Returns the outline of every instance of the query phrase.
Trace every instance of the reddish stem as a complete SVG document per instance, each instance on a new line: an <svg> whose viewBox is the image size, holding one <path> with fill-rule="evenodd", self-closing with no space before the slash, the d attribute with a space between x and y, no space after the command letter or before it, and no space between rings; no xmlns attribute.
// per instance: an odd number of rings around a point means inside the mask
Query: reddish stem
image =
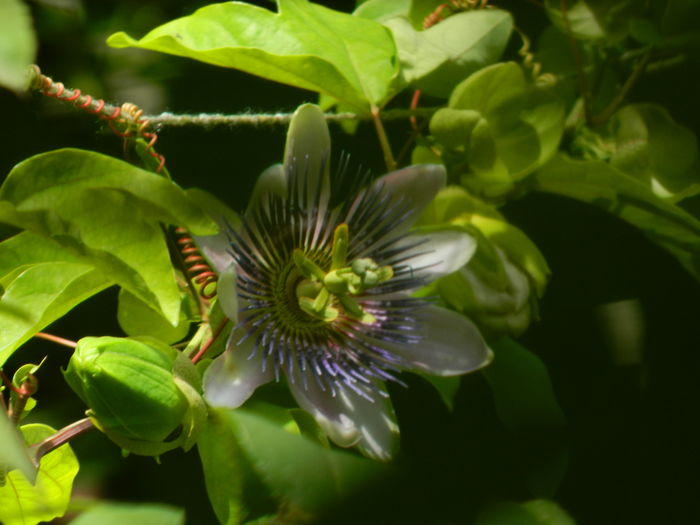
<svg viewBox="0 0 700 525"><path fill-rule="evenodd" d="M31 446L33 463L38 468L41 458L45 455L78 436L86 432L95 428L94 423L88 418L84 418L73 423L65 427L46 439L39 443Z"/></svg>
<svg viewBox="0 0 700 525"><path fill-rule="evenodd" d="M58 344L64 346L71 348L77 348L77 342L57 336L43 332L39 332L33 335L35 337L47 340Z"/></svg>
<svg viewBox="0 0 700 525"><path fill-rule="evenodd" d="M193 356L191 360L193 363L197 363L211 346L218 338L229 321L226 318L217 328L210 339L202 345L198 352Z"/></svg>

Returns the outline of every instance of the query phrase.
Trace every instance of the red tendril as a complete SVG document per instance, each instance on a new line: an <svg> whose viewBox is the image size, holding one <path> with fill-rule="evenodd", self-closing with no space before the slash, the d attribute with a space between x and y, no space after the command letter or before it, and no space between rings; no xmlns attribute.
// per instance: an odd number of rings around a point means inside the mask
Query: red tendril
<svg viewBox="0 0 700 525"><path fill-rule="evenodd" d="M213 298L216 294L216 289L214 285L217 281L217 277L199 251L189 233L185 228L177 227L175 230L176 239L187 271L190 277L196 284L200 286L200 294L204 299L209 300Z"/></svg>

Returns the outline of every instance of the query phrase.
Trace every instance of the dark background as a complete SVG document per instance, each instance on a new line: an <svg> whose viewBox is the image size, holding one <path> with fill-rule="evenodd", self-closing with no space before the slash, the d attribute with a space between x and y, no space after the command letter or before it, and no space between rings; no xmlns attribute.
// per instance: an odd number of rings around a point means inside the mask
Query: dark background
<svg viewBox="0 0 700 525"><path fill-rule="evenodd" d="M546 257L553 275L542 304L541 316L520 341L545 361L569 425L568 436L572 451L570 466L555 499L581 524L700 523L700 510L695 502L700 488L699 418L700 394L700 287L679 264L635 229L604 212L561 197L533 194L504 206L503 213L530 236ZM470 523L483 502L532 499L522 479L522 444L504 429L496 416L489 388L479 373L463 377L453 413L445 408L435 391L423 379L406 374L409 389L391 389L402 430L402 450L397 475L331 511L320 521L331 523ZM40 45L37 61L45 74L110 102L132 101L153 114L166 110L178 113L264 111L292 111L300 102L315 101L315 94L262 80L242 73L144 51L109 49L103 42L108 35L122 29L137 37L159 24L202 7L201 1L61 0L62 9L41 1L32 4ZM238 209L244 206L258 172L282 158L284 128L164 128L159 131L158 150L165 155L172 176L182 187L201 186ZM168 502L187 509L188 523L215 523L205 492L196 453L169 452L158 465L152 458L122 457L118 448L96 433L73 442L81 464L75 494L115 500ZM121 141L91 117L57 101L34 94L20 97L0 90L0 107L3 117L0 173L6 174L18 162L34 154L66 146L90 149L122 157ZM84 408L63 383L58 366L66 366L69 350L34 340L12 358L5 370L49 356L40 376L39 419L59 428L81 417ZM678 122L700 132L698 64L691 61L676 69L645 77L629 96L632 101L654 101L664 105ZM599 305L626 299L639 300L644 316L644 361L638 365L615 365L600 326ZM122 335L116 321L116 290L107 290L49 328L52 333L75 339L90 335ZM372 127L364 122L353 137L332 127L335 152L348 151L353 161L380 174L383 162ZM514 13L518 27L535 36L548 24L545 14L531 2L493 2ZM395 151L411 134L406 122L388 126ZM394 105L407 105L407 97L399 97ZM349 10L351 4L334 3L337 8Z"/></svg>

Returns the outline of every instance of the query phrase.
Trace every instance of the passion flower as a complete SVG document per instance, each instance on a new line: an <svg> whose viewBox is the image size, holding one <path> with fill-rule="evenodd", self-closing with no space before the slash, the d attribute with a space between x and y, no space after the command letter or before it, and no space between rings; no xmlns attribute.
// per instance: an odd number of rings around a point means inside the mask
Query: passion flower
<svg viewBox="0 0 700 525"><path fill-rule="evenodd" d="M292 394L302 408L310 412L329 437L339 446L357 446L365 455L388 460L396 449L398 430L384 381L399 381L397 374L404 369L439 375L459 375L487 365L492 355L474 324L468 318L410 294L418 288L465 265L475 250L475 242L466 232L448 229L424 233L410 230L418 216L445 183L445 169L436 165L413 166L384 175L345 199L342 175L330 181L330 138L323 114L316 106L304 105L293 116L287 139L284 164L267 169L259 179L248 212L218 236L197 238L200 245L221 274L217 292L225 312L236 323L225 352L210 365L204 376L204 394L210 405L234 408L243 404L258 386L285 375Z"/></svg>

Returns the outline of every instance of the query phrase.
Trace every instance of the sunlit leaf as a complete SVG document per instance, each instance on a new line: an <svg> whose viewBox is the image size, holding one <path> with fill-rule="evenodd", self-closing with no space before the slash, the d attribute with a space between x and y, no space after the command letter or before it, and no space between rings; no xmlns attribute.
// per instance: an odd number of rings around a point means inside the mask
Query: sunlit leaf
<svg viewBox="0 0 700 525"><path fill-rule="evenodd" d="M601 161L589 161L573 160L560 154L537 172L532 181L532 189L563 195L594 205L618 216L641 230L651 240L672 254L695 278L700 280L700 222L682 209L657 197L647 185Z"/></svg>
<svg viewBox="0 0 700 525"><path fill-rule="evenodd" d="M86 264L59 262L49 262L34 265L22 272L6 289L0 301L0 336L0 364L4 363L15 350L35 333L53 321L63 316L75 306L111 284L98 272Z"/></svg>
<svg viewBox="0 0 700 525"><path fill-rule="evenodd" d="M500 9L468 11L456 14L424 31L416 31L406 17L399 17L388 20L383 23L391 29L397 44L402 75L405 82L413 85L430 95L447 98L455 85L477 70L497 61L503 52L512 30L513 22L509 13Z"/></svg>
<svg viewBox="0 0 700 525"><path fill-rule="evenodd" d="M87 151L65 149L35 156L17 165L0 188L0 220L56 240L73 253L79 262L91 266L105 278L122 286L154 308L160 310L171 324L177 324L180 308L180 297L160 222L184 225L194 232L215 233L217 228L201 209L189 199L183 190L164 178L113 158Z"/></svg>
<svg viewBox="0 0 700 525"><path fill-rule="evenodd" d="M33 28L29 7L21 0L3 0L0 4L0 85L19 91L26 89L28 82L28 68L35 60L37 43Z"/></svg>
<svg viewBox="0 0 700 525"><path fill-rule="evenodd" d="M2 185L0 198L13 203L19 213L57 209L62 205L72 202L80 190L110 189L119 191L129 196L129 202L137 206L150 217L171 224L184 226L193 233L202 235L216 233L216 227L204 212L186 196L186 192L174 183L160 176L123 161L91 151L67 148L36 155L16 165Z"/></svg>
<svg viewBox="0 0 700 525"><path fill-rule="evenodd" d="M102 503L90 508L71 521L71 525L185 525L185 513L183 509L161 504L125 503Z"/></svg>
<svg viewBox="0 0 700 525"><path fill-rule="evenodd" d="M388 31L377 22L332 10L303 0L279 0L279 14L246 3L232 2L211 5L198 10L192 15L169 22L153 30L138 41L123 33L116 33L107 40L112 47L138 47L191 58L212 64L237 69L275 81L327 94L362 111L368 111L370 105L382 106L392 95L392 82L397 73L396 52L393 41Z"/></svg>
<svg viewBox="0 0 700 525"><path fill-rule="evenodd" d="M31 484L22 473L17 470L7 473L5 485L0 488L0 521L5 525L28 525L62 516L66 511L70 498L73 481L79 469L79 465L75 455L67 443L42 457L35 483ZM55 432L51 427L41 424L31 424L20 427L25 441L30 444L38 443Z"/></svg>
<svg viewBox="0 0 700 525"><path fill-rule="evenodd" d="M143 301L122 287L119 294L117 317L120 326L128 336L150 336L169 344L182 340L188 333L190 324L182 308L178 324L174 326L170 323L160 314Z"/></svg>
<svg viewBox="0 0 700 525"><path fill-rule="evenodd" d="M366 0L354 11L353 15L381 22L400 16L408 16L411 9L412 0L397 0L389 2L385 0Z"/></svg>
<svg viewBox="0 0 700 525"><path fill-rule="evenodd" d="M24 231L0 243L0 282L5 292L0 298L0 367L18 347L35 333L63 315L79 303L112 284L88 265L80 262L79 258L55 241Z"/></svg>

